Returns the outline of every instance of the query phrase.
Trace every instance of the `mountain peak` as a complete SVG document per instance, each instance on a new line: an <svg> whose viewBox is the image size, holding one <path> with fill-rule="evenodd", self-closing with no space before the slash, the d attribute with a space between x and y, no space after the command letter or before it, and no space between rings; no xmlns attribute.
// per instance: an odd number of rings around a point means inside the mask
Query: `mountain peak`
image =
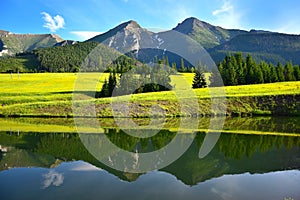
<svg viewBox="0 0 300 200"><path fill-rule="evenodd" d="M115 28L113 28L119 31L123 29L129 30L134 29L140 29L141 27L136 21L132 20L125 22L119 25Z"/></svg>
<svg viewBox="0 0 300 200"><path fill-rule="evenodd" d="M209 24L194 17L192 17L185 19L185 20L177 25L173 30L175 30L185 34L188 34L194 31L195 29L200 28L210 28L213 26Z"/></svg>
<svg viewBox="0 0 300 200"><path fill-rule="evenodd" d="M127 22L126 21L127 25L126 27L131 28L141 28L141 27L136 21L132 20L131 20Z"/></svg>
<svg viewBox="0 0 300 200"><path fill-rule="evenodd" d="M135 21L134 20L130 20L130 21L125 22L112 29L104 33L94 37L86 41L91 41L102 42L108 38L109 38L115 35L120 32L127 32L127 31L131 32L137 29L142 29L140 25Z"/></svg>

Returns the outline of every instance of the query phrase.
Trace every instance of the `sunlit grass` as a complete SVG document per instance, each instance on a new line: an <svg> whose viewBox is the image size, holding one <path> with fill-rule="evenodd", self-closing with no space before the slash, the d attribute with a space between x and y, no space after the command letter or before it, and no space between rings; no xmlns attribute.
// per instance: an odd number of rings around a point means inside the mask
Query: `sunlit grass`
<svg viewBox="0 0 300 200"><path fill-rule="evenodd" d="M56 106L56 110L61 106L65 108L70 107L74 91L81 92L85 95L86 92L91 92L87 99L94 101L93 95L95 91L100 91L105 78L108 78L108 74L94 73L83 73L79 74L71 73L41 73L37 74L13 74L13 77L9 74L0 74L0 112L8 114L12 111L16 113L24 114L28 113L35 114L35 108L50 107ZM222 88L208 88L191 90L191 89L194 74L190 73L179 74L171 76L172 84L176 88L172 91L168 91L152 93L147 93L131 95L130 100L134 102L148 101L153 102L157 100L163 100L177 102L179 98L190 98L195 94L199 99L210 98L210 93L217 93L216 90L220 91L219 95L225 95L229 98L233 97L275 95L300 94L300 81L253 85L235 86L230 86ZM111 98L101 98L96 100L98 105L110 102ZM48 115L53 114L48 112L39 114ZM126 99L126 96L118 98L118 100ZM59 117L62 114L58 112Z"/></svg>
<svg viewBox="0 0 300 200"><path fill-rule="evenodd" d="M73 93L77 76L77 74L73 73L40 73L38 74L20 74L19 77L17 73L12 75L12 78L10 74L0 74L0 103L6 105L35 102L67 101L71 101ZM100 90L105 78L108 78L108 74L92 73L81 73L80 76L80 84L76 84L76 87L82 91L88 91L92 84L96 90Z"/></svg>

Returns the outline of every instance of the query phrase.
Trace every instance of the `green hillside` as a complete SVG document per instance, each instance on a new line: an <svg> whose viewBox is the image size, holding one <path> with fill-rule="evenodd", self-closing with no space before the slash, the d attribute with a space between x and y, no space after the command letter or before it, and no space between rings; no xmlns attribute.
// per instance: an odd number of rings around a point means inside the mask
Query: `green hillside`
<svg viewBox="0 0 300 200"><path fill-rule="evenodd" d="M300 35L290 35L278 33L250 33L248 34L242 34L235 37L229 41L214 48L209 51L216 63L222 60L228 52L241 52L245 55L250 54L254 57L256 61L264 60L268 62L271 62L276 65L278 61L284 63L290 61L296 64L300 64Z"/></svg>
<svg viewBox="0 0 300 200"><path fill-rule="evenodd" d="M192 17L185 20L172 30L174 30L189 36L201 44L205 49L209 49L217 46L229 40L238 35L247 33L248 32L242 30L226 29L216 26L214 26L208 23L199 20L195 18Z"/></svg>
<svg viewBox="0 0 300 200"><path fill-rule="evenodd" d="M15 56L11 57L0 57L0 72L6 72L10 71L17 72L17 71L24 72L77 72L80 68L82 72L83 71L102 71L106 70L111 61L120 55L114 50L108 48L104 45L94 42L85 42L72 45L62 46L57 46L49 48L43 48L35 50ZM88 63L85 64L85 68L80 66L85 62L88 57Z"/></svg>
<svg viewBox="0 0 300 200"><path fill-rule="evenodd" d="M6 31L0 31L0 40L2 44L0 47L0 51L2 50L4 46L5 46L8 51L9 54L14 54L29 51L34 49L41 48L50 47L63 40L58 36L54 34L16 34L10 33Z"/></svg>

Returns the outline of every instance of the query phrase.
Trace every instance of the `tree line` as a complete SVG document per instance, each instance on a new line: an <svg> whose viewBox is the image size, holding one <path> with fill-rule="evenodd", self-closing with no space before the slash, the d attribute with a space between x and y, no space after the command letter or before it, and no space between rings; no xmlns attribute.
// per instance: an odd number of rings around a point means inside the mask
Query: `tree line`
<svg viewBox="0 0 300 200"><path fill-rule="evenodd" d="M285 65L281 64L279 61L277 65L263 61L257 64L249 53L246 58L242 57L242 53L236 53L232 55L231 54L227 54L223 61L218 65L219 74L222 76L223 82L225 86L242 85L253 84L270 83L288 81L300 81L300 70L299 65L293 65L291 61L286 63ZM212 72L212 78L211 82L213 83L213 77L218 76L218 72Z"/></svg>
<svg viewBox="0 0 300 200"><path fill-rule="evenodd" d="M171 84L171 80L170 76L173 72L171 68L161 63L154 63L151 67L145 64L137 68L132 67L129 71L118 71L116 67L115 69L111 68L108 80L106 78L100 91L96 95L97 98L103 97L107 97L124 95L149 92L166 91L170 90L174 87Z"/></svg>

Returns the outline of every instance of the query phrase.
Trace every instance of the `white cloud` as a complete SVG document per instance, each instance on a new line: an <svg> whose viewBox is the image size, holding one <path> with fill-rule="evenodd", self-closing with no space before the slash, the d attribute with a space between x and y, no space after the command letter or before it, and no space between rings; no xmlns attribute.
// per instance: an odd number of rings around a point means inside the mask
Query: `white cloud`
<svg viewBox="0 0 300 200"><path fill-rule="evenodd" d="M49 172L49 173L43 175L43 176L45 179L42 185L44 186L41 188L45 189L51 186L52 185L58 187L63 184L64 179L63 174L58 173L52 170L50 171Z"/></svg>
<svg viewBox="0 0 300 200"><path fill-rule="evenodd" d="M222 13L226 13L231 12L234 8L229 1L225 1L220 9L218 9L212 12L214 13L211 13L215 16L216 15L218 15Z"/></svg>
<svg viewBox="0 0 300 200"><path fill-rule="evenodd" d="M70 32L70 33L77 36L79 40L86 40L98 35L103 33L103 32L87 31L74 31Z"/></svg>
<svg viewBox="0 0 300 200"><path fill-rule="evenodd" d="M42 12L43 18L45 22L43 26L44 27L48 29L52 32L56 32L58 30L62 28L64 28L65 22L63 17L59 15L57 15L53 17L49 14L45 12Z"/></svg>
<svg viewBox="0 0 300 200"><path fill-rule="evenodd" d="M236 10L233 4L230 0L223 0L223 4L222 4L221 8L217 9L212 12L212 14L215 18L215 20L213 20L213 23L222 27L227 28L242 28L241 25L241 21L242 13L237 11Z"/></svg>

